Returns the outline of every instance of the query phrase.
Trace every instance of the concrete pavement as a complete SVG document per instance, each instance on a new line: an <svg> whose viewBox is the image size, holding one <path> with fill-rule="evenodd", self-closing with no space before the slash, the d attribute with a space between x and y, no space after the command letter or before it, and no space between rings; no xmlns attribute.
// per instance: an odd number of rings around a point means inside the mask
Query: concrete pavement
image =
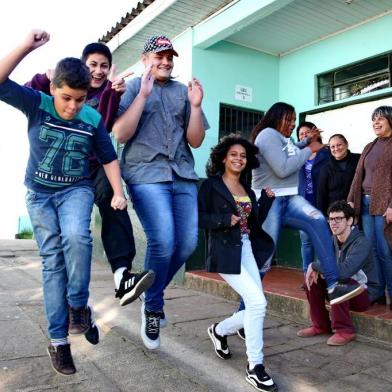
<svg viewBox="0 0 392 392"><path fill-rule="evenodd" d="M175 286L167 291L165 312L170 324L161 332L162 348L156 351L150 351L144 348L139 335L140 321L140 301L121 308L114 296L113 277L107 264L93 262L91 289L91 299L102 334L100 344L92 347L83 337L71 338L73 354L78 372L73 376L65 377L57 374L52 370L46 351L46 324L42 305L41 266L34 242L26 240L2 241L0 243L0 391L44 391L48 390L65 391L185 391L190 392L213 391L250 391L254 390L244 379L246 359L244 342L236 336L228 338L233 357L227 361L220 360L215 354L206 330L209 325L231 314L236 309L236 303L220 298ZM386 343L362 338L344 347L328 347L325 343L326 337L303 339L296 337L296 332L302 325L284 318L284 315L268 314L265 327L265 343L266 365L282 392L392 391L392 346Z"/></svg>

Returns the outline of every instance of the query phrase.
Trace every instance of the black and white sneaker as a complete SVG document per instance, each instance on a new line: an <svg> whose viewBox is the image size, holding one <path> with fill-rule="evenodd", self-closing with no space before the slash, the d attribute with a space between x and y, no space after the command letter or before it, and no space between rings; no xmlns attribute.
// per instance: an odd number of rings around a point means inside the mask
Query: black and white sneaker
<svg viewBox="0 0 392 392"><path fill-rule="evenodd" d="M214 345L215 351L218 357L225 360L231 358L231 354L227 343L227 336L222 336L217 334L215 330L217 323L215 323L209 327L207 331Z"/></svg>
<svg viewBox="0 0 392 392"><path fill-rule="evenodd" d="M247 367L245 380L249 383L256 389L259 391L268 392L277 392L278 388L272 379L265 370L264 365L258 363L251 371L249 368L249 364Z"/></svg>
<svg viewBox="0 0 392 392"><path fill-rule="evenodd" d="M351 284L353 283L343 284L345 283L338 283L334 288L332 292L327 294L330 301L330 305L334 305L339 304L352 298L362 293L366 288L358 283Z"/></svg>
<svg viewBox="0 0 392 392"><path fill-rule="evenodd" d="M142 323L141 326L141 336L144 344L147 348L151 350L158 349L160 346L160 339L159 335L160 329L160 313L156 312L146 311L144 307L144 302L141 308Z"/></svg>
<svg viewBox="0 0 392 392"><path fill-rule="evenodd" d="M89 305L88 308L90 315L90 321L89 328L85 334L84 334L87 341L92 344L95 345L99 344L100 334L99 329L97 325L95 323L93 315L93 311Z"/></svg>
<svg viewBox="0 0 392 392"><path fill-rule="evenodd" d="M240 328L242 329L237 330L237 334L239 338L245 341L246 340L244 328Z"/></svg>
<svg viewBox="0 0 392 392"><path fill-rule="evenodd" d="M122 279L121 280L119 288L116 292L115 297L120 299L120 305L124 306L132 302L142 294L146 290L151 287L154 281L155 277L154 271L150 270L135 274L131 273L127 270L124 270Z"/></svg>
<svg viewBox="0 0 392 392"><path fill-rule="evenodd" d="M164 312L163 311L159 311L161 312L158 312L160 317L160 327L161 329L166 327L168 325L168 321L166 316Z"/></svg>
<svg viewBox="0 0 392 392"><path fill-rule="evenodd" d="M159 314L160 320L160 329L166 328L168 324L168 320L163 310L155 313ZM144 312L145 308L144 295L143 293L140 298L142 302L142 304L141 311Z"/></svg>

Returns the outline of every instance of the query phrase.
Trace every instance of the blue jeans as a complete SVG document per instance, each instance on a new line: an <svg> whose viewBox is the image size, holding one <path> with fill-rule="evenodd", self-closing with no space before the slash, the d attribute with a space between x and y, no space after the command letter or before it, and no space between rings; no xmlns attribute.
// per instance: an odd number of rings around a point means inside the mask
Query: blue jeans
<svg viewBox="0 0 392 392"><path fill-rule="evenodd" d="M26 203L32 224L34 233L42 259L43 271L43 290L49 337L53 339L60 339L68 336L69 315L68 306L77 308L86 306L88 301L92 250L92 240L90 230L91 213L94 200L94 193L91 187L72 187L65 190L53 193L36 192L28 189L26 196Z"/></svg>
<svg viewBox="0 0 392 392"><path fill-rule="evenodd" d="M378 270L380 284L383 289L379 294L379 296L385 295L384 291L386 287L389 294L392 298L392 251L385 237L384 230L385 218L380 215L369 215L369 208L371 199L369 195L362 196L362 224L365 235L373 245L373 250L375 262Z"/></svg>
<svg viewBox="0 0 392 392"><path fill-rule="evenodd" d="M305 273L306 273L308 266L314 261L315 255L315 250L310 236L304 231L301 230L299 231L301 243L301 253L303 264L303 269Z"/></svg>
<svg viewBox="0 0 392 392"><path fill-rule="evenodd" d="M230 317L218 323L216 332L221 335L231 335L241 328L245 328L246 346L248 362L255 364L263 364L263 327L267 304L264 294L258 268L252 252L251 244L247 235L242 235L242 241L241 264L241 274L220 274L225 281L244 299L246 309L235 313Z"/></svg>
<svg viewBox="0 0 392 392"><path fill-rule="evenodd" d="M263 228L272 238L276 246L281 228L283 226L301 230L308 234L315 249L317 256L320 261L325 279L327 283L328 288L332 287L339 279L332 237L326 220L322 213L313 206L304 198L298 195L292 196L281 196L275 198L269 211L266 219L263 224ZM264 273L270 269L272 256L260 271Z"/></svg>
<svg viewBox="0 0 392 392"><path fill-rule="evenodd" d="M145 261L145 268L153 270L156 274L154 283L145 293L145 308L149 311L162 311L164 303L163 297L164 290L177 272L194 251L197 245L198 216L197 207L197 187L195 182L181 179L176 177L173 181L147 184L127 184L132 199L133 205L147 237L147 247Z"/></svg>

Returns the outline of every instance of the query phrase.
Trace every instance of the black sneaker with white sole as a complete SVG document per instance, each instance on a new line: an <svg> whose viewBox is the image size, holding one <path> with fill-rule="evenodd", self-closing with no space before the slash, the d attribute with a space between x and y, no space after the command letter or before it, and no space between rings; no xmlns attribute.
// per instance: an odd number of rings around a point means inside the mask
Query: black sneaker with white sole
<svg viewBox="0 0 392 392"><path fill-rule="evenodd" d="M159 312L160 320L160 327L161 329L166 327L168 323L167 317L166 316L164 312L165 311L159 311L158 314Z"/></svg>
<svg viewBox="0 0 392 392"><path fill-rule="evenodd" d="M237 330L237 334L242 340L246 340L246 338L244 328L240 328L242 329Z"/></svg>
<svg viewBox="0 0 392 392"><path fill-rule="evenodd" d="M330 301L330 305L334 305L339 304L348 300L362 293L366 288L358 283L338 283L334 288L332 292L327 294Z"/></svg>
<svg viewBox="0 0 392 392"><path fill-rule="evenodd" d="M263 392L277 392L278 388L272 379L265 370L264 364L257 364L251 371L249 368L249 364L247 367L245 380L249 383L256 389Z"/></svg>
<svg viewBox="0 0 392 392"><path fill-rule="evenodd" d="M151 287L154 281L155 275L154 271L150 270L139 273L134 274L129 272L128 270L124 270L122 279L121 280L119 288L116 292L115 297L120 299L120 305L124 306L132 302L142 294L146 290Z"/></svg>
<svg viewBox="0 0 392 392"><path fill-rule="evenodd" d="M142 340L144 344L147 348L151 350L158 349L160 346L160 335L159 337L160 329L160 316L159 312L146 311L143 304L141 308L142 323L141 324L141 334Z"/></svg>
<svg viewBox="0 0 392 392"><path fill-rule="evenodd" d="M217 322L209 327L207 331L214 345L215 351L217 356L220 358L225 360L231 358L231 354L227 343L227 336L222 336L217 334L215 328L216 330Z"/></svg>
<svg viewBox="0 0 392 392"><path fill-rule="evenodd" d="M90 315L90 321L89 328L85 334L84 334L86 339L90 344L97 345L99 342L100 334L98 326L95 323L92 310L90 306L88 306L88 308Z"/></svg>

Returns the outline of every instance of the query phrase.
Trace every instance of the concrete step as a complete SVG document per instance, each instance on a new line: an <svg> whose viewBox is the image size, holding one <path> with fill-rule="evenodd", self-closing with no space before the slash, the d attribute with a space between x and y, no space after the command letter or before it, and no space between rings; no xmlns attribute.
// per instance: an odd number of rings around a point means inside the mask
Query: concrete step
<svg viewBox="0 0 392 392"><path fill-rule="evenodd" d="M268 311L281 317L287 318L292 321L308 324L310 322L308 304L305 293L302 287L303 281L303 275L301 271L288 268L274 267L266 276L263 281L263 286L268 302ZM351 312L354 324L358 333L363 336L392 343L392 311L389 310L389 306L373 305L367 312ZM192 289L224 298L235 301L239 301L239 296L218 274L201 271L185 272L185 286Z"/></svg>

